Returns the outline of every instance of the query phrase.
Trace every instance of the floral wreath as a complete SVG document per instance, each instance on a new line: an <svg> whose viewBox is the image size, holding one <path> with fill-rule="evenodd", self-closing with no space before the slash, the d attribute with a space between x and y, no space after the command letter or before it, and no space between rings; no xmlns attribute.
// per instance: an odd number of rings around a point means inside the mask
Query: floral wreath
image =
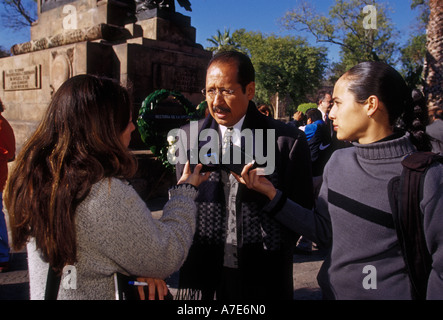
<svg viewBox="0 0 443 320"><path fill-rule="evenodd" d="M171 97L179 102L183 107L186 114L184 118L190 121L200 119L204 114L206 102L205 101L199 104L197 108L188 100L181 93L164 89L160 89L153 92L144 100L140 109L137 121L138 129L142 140L149 148L152 153L161 161L162 165L173 170L174 170L174 166L169 162L167 156L168 152L175 154L175 139L155 129L155 119L154 111L159 103L169 97Z"/></svg>

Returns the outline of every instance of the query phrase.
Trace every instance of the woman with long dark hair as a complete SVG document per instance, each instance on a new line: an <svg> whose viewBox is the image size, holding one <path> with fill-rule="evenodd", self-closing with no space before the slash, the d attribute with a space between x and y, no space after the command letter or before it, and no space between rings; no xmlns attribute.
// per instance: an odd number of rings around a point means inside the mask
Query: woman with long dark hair
<svg viewBox="0 0 443 320"><path fill-rule="evenodd" d="M10 218L13 245L17 250L27 245L31 299L43 299L49 267L62 278L67 275L63 271L66 266L72 266L69 272L75 271L75 284L60 285L58 299L115 299L113 274L119 272L123 274L163 279L178 269L186 257L194 233L196 208L194 202L196 187L208 176L199 174L200 166L191 174L188 166L178 185L170 190L170 200L165 206L161 220L154 220L147 206L125 179L129 178L136 172L136 163L128 148L134 126L132 119L132 105L127 90L114 81L89 75L80 75L67 80L56 92L40 125L19 154L7 185L5 202Z"/></svg>
<svg viewBox="0 0 443 320"><path fill-rule="evenodd" d="M323 182L315 210L310 211L289 200L264 177L257 174L257 169L249 171L250 165L246 166L242 174L243 181L249 187L265 194L271 200L266 210L282 223L320 245L331 249L317 277L325 298L336 299L413 299L411 287L396 232L393 227L388 188L389 181L402 173L402 159L419 150L430 150L429 139L425 133L426 110L420 103L415 90L414 96L399 73L391 67L381 62L365 62L357 65L344 74L335 84L333 96L334 103L329 115L340 140L352 141L355 146L335 151L324 169ZM443 272L443 165L433 163L425 177L422 198L420 204L424 219L424 230L428 249L433 259L432 267L427 286L427 299L443 299L443 281L441 276Z"/></svg>

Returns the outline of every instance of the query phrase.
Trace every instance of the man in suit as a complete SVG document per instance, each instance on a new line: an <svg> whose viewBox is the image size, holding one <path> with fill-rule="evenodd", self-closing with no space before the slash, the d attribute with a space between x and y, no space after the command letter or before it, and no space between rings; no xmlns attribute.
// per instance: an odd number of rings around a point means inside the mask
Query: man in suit
<svg viewBox="0 0 443 320"><path fill-rule="evenodd" d="M322 114L322 119L326 124L329 121L328 114L332 106L332 97L330 92L323 90L322 90L318 93L317 98L317 102L318 110L320 110Z"/></svg>
<svg viewBox="0 0 443 320"><path fill-rule="evenodd" d="M336 133L333 128L332 122L329 118L329 112L332 107L333 103L332 96L330 92L326 90L319 90L317 97L317 105L322 114L322 119L325 123L327 127L331 137L331 143L328 149L329 153L329 158L334 151L338 149L353 146L350 142L338 140L336 136ZM324 146L324 147L326 151L327 146Z"/></svg>
<svg viewBox="0 0 443 320"><path fill-rule="evenodd" d="M214 166L208 181L200 185L196 202L198 210L197 217L197 228L193 244L179 275L179 299L194 298L226 300L237 299L293 299L293 247L298 237L262 212L269 201L265 197L241 184L226 167ZM244 54L233 51L225 51L215 55L208 65L204 92L210 114L198 122L198 132L208 129L214 130L222 137L233 128L233 131L250 133L253 137L232 137L231 146L235 145L246 153L245 140L252 138L254 147L250 157L257 158L258 148L267 156L267 160L268 178L282 188L288 197L311 209L313 205L311 168L309 148L305 136L300 130L261 114L252 101L255 94L255 71L250 59ZM182 128L188 139L180 139L190 154L195 146L200 150L205 143L205 139L191 139L192 124ZM183 172L184 163L178 163L176 167L177 177ZM221 138L218 145L223 145Z"/></svg>

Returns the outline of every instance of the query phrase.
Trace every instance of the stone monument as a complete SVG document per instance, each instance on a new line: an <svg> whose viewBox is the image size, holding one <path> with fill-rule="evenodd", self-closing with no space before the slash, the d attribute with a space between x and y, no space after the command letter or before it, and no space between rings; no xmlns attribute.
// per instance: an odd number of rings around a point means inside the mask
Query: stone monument
<svg viewBox="0 0 443 320"><path fill-rule="evenodd" d="M113 78L130 87L136 113L145 98L152 92L159 89L166 89L180 92L196 106L203 100L200 91L204 86L206 66L212 54L195 42L195 28L191 26L190 18L175 11L174 1L108 0L38 0L38 19L31 27L31 38L29 42L14 45L11 49L13 56L0 58L0 96L6 108L4 114L15 130L18 151L36 128L51 99L52 95L65 80L77 74L96 74ZM147 149L135 130L130 148L136 150Z"/></svg>

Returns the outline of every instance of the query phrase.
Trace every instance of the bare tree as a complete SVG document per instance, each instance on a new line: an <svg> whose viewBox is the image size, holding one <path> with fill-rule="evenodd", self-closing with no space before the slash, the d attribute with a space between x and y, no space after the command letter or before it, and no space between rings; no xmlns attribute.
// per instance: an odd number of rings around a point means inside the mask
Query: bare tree
<svg viewBox="0 0 443 320"><path fill-rule="evenodd" d="M4 47L0 46L0 58L6 57L11 55L10 52L7 51Z"/></svg>
<svg viewBox="0 0 443 320"><path fill-rule="evenodd" d="M0 2L4 9L4 13L1 14L2 24L4 27L15 30L19 30L25 27L31 26L33 22L37 19L37 0L1 0Z"/></svg>

